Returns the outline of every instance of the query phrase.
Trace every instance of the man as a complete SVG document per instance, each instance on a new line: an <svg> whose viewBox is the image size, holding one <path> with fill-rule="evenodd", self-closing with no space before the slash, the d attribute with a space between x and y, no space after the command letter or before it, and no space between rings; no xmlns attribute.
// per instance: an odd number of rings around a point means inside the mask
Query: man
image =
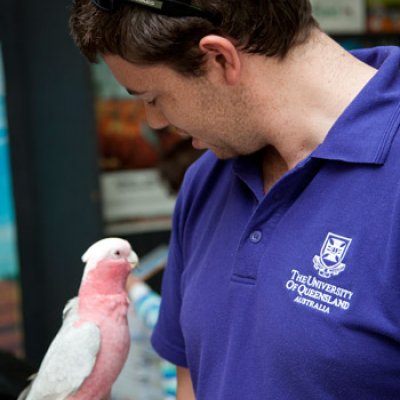
<svg viewBox="0 0 400 400"><path fill-rule="evenodd" d="M400 392L399 266L400 238L400 169L398 164L400 140L400 50L394 47L364 50L349 54L317 28L308 0L198 0L194 4L137 0L106 5L106 1L75 0L71 22L74 39L91 62L101 55L120 84L144 100L150 126L159 129L171 124L192 139L193 147L210 150L188 170L176 207L169 260L163 283L161 314L153 338L153 346L164 357L178 366L178 399L223 400L396 399Z"/></svg>

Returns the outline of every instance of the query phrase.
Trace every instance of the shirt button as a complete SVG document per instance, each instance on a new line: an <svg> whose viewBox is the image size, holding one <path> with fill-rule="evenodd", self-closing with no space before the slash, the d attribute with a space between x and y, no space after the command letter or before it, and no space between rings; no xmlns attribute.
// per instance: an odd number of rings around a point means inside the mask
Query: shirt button
<svg viewBox="0 0 400 400"><path fill-rule="evenodd" d="M250 235L250 241L254 243L258 243L262 238L262 232L258 230L254 230Z"/></svg>

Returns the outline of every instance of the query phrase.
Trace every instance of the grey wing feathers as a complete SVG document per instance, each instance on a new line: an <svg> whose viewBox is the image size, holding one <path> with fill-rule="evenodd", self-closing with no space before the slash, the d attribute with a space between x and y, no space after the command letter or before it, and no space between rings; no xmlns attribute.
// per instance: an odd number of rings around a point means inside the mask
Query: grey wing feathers
<svg viewBox="0 0 400 400"><path fill-rule="evenodd" d="M20 394L17 399L18 400L23 400L27 399L27 397L30 392L32 385L32 383L30 383ZM29 381L33 381L35 378L37 374L33 374L33 375L29 377Z"/></svg>
<svg viewBox="0 0 400 400"><path fill-rule="evenodd" d="M63 323L68 319L72 319L76 320L78 316L77 314L78 308L78 304L79 300L78 297L73 297L75 298L70 299L65 306L62 315Z"/></svg>
<svg viewBox="0 0 400 400"><path fill-rule="evenodd" d="M76 311L77 302L73 299L65 307L63 316L64 320L63 324L59 332L51 344L43 360L37 375L31 384L25 391L21 393L19 400L62 400L77 391L84 381L90 374L94 366L97 354L100 348L101 337L99 328L93 323L86 322L78 327L72 325L78 318Z"/></svg>
<svg viewBox="0 0 400 400"><path fill-rule="evenodd" d="M30 385L24 389L20 394L17 399L18 400L23 400L27 399L27 397L30 391L31 387L31 385Z"/></svg>

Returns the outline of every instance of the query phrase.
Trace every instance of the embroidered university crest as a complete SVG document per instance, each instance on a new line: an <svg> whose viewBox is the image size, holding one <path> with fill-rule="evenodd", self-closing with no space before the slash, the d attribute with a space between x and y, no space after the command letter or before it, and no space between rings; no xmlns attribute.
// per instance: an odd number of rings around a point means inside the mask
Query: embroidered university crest
<svg viewBox="0 0 400 400"><path fill-rule="evenodd" d="M313 258L314 268L318 271L319 275L325 278L329 278L333 275L337 275L345 269L346 265L342 262L349 247L351 243L352 239L348 238L329 232L324 242L319 255L315 255Z"/></svg>

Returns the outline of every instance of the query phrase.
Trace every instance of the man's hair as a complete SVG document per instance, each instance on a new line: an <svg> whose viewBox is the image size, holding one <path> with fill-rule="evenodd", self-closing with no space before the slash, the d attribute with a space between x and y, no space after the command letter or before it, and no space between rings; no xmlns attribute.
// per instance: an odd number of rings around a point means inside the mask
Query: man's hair
<svg viewBox="0 0 400 400"><path fill-rule="evenodd" d="M187 76L200 76L204 71L203 64L204 56L198 45L203 36L215 34L231 39L239 49L248 53L259 54L266 56L284 58L291 48L306 41L312 29L318 25L311 13L311 6L308 0L193 0L193 4L220 17L220 22L216 25L204 18L196 17L173 17L161 15L153 12L146 7L122 1L118 8L112 12L100 10L89 0L74 0L70 22L73 39L90 62L96 62L98 55L117 55L128 61L141 65L150 65L156 63L164 64Z"/></svg>

